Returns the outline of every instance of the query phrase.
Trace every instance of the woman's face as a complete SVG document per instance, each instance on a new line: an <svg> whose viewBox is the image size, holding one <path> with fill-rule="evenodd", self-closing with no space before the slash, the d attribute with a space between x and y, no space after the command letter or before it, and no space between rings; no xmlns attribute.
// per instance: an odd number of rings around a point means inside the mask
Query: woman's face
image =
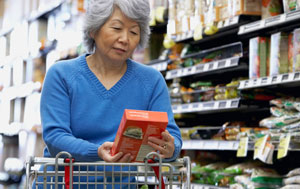
<svg viewBox="0 0 300 189"><path fill-rule="evenodd" d="M115 9L111 16L105 23L98 32L95 33L94 38L96 45L96 53L108 60L113 61L124 61L130 57L137 46L140 40L140 28L137 22L130 19L123 14L119 8L115 8Z"/></svg>

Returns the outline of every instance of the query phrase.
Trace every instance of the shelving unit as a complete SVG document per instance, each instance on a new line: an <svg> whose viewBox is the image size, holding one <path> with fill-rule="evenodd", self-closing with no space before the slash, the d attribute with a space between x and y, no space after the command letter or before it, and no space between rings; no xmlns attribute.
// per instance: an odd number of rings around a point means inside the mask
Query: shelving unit
<svg viewBox="0 0 300 189"><path fill-rule="evenodd" d="M239 76L244 77L246 72L249 73L249 52L247 48L249 45L249 39L253 37L270 35L280 31L289 32L296 28L300 27L300 10L296 10L276 16L261 20L259 17L252 17L252 20L241 20L250 17L235 17L218 24L219 31L215 34L210 36L204 35L202 39L195 41L193 39L193 32L191 31L177 35L174 39L176 43L181 43L200 46L200 52L216 47L228 44L234 42L242 42L244 51L241 56L235 57L231 57L224 59L171 70L163 70L165 79L169 82L176 79L186 87L188 83L213 79L220 81ZM220 117L222 121L227 118L229 122L235 119L241 120L249 116L256 116L258 120L270 116L270 105L268 100L261 101L255 100L249 102L241 97L233 99L197 102L200 98L190 103L173 104L172 107L176 120L181 127L189 128L193 126L201 126L208 123L211 120L212 125L218 126L215 124ZM260 91L265 88L267 92L271 92L289 95L299 95L298 88L300 85L300 72L296 72L252 79L244 79L239 82L238 90L241 94L249 92ZM230 154L230 160L236 158L236 153L239 147L240 141L218 140L191 139L183 141L183 150L189 151L204 151ZM285 171L295 167L291 166L299 166L299 161L292 165L290 162L293 158L294 154L299 155L300 147L300 143L291 140L288 150L289 154L283 159L276 159L273 164L274 168L281 169ZM221 187L192 183L192 188L221 189ZM253 153L255 141L248 141L248 151ZM275 147L275 151L278 152L279 141L270 141ZM196 53L180 58L181 61L187 58L195 57ZM187 92L188 96L194 94L194 92ZM158 64L156 69L160 70ZM189 124L184 124L187 122L192 122ZM245 120L249 121L251 118Z"/></svg>
<svg viewBox="0 0 300 189"><path fill-rule="evenodd" d="M184 140L183 142L183 146L182 148L186 150L222 150L222 151L226 150L233 151L237 151L239 146L239 141L228 141L208 140ZM300 145L299 143L291 142L289 149L289 151L300 151ZM248 149L249 151L253 151L254 149L254 143L255 142L251 141L248 144ZM275 150L278 150L279 141L273 141L272 144L275 145Z"/></svg>

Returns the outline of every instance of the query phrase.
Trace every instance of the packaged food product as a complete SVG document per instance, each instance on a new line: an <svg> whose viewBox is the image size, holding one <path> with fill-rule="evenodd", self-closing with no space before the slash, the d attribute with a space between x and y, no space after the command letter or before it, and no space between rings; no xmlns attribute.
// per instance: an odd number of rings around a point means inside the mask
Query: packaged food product
<svg viewBox="0 0 300 189"><path fill-rule="evenodd" d="M270 110L271 110L271 114L276 117L279 117L287 115L287 116L294 115L297 113L295 110L291 110L275 107L271 107Z"/></svg>
<svg viewBox="0 0 300 189"><path fill-rule="evenodd" d="M295 72L300 71L300 28L295 30L294 29L293 36L293 49L294 47L293 56L293 71Z"/></svg>
<svg viewBox="0 0 300 189"><path fill-rule="evenodd" d="M279 188L282 189L299 189L300 188L300 184L290 184L292 185L287 185L283 187Z"/></svg>
<svg viewBox="0 0 300 189"><path fill-rule="evenodd" d="M298 0L283 0L284 12L288 12L296 10L300 8L300 1Z"/></svg>
<svg viewBox="0 0 300 189"><path fill-rule="evenodd" d="M269 53L269 38L265 37L254 37L256 38L251 38L249 44L249 78L251 79L266 76L270 75L269 74L269 61L268 57Z"/></svg>
<svg viewBox="0 0 300 189"><path fill-rule="evenodd" d="M294 176L284 179L283 181L285 185L292 184L300 184L300 175L296 175L298 176Z"/></svg>
<svg viewBox="0 0 300 189"><path fill-rule="evenodd" d="M231 18L232 16L241 15L261 15L261 0L229 0L228 3L228 7Z"/></svg>
<svg viewBox="0 0 300 189"><path fill-rule="evenodd" d="M289 69L288 60L288 36L286 33L282 32L277 32L279 33L272 34L271 37L271 44L270 63L270 75L272 76L285 73L288 73Z"/></svg>
<svg viewBox="0 0 300 189"><path fill-rule="evenodd" d="M283 12L283 8L282 1L280 0L262 0L262 19L264 19L269 17L278 15L282 13Z"/></svg>
<svg viewBox="0 0 300 189"><path fill-rule="evenodd" d="M274 170L269 168L255 168L251 175L251 181L256 182L254 183L265 184L269 184L274 186L275 189L275 186L281 186L283 178Z"/></svg>
<svg viewBox="0 0 300 189"><path fill-rule="evenodd" d="M292 176L300 175L300 168L296 168L288 172L287 177L294 177Z"/></svg>
<svg viewBox="0 0 300 189"><path fill-rule="evenodd" d="M154 150L152 147L147 144L149 136L156 137L160 138L162 133L166 128L168 121L168 117L166 112L143 111L141 110L131 110L125 109L123 116L118 129L116 137L111 150L111 154L113 155L119 152L123 152L124 154L129 153L134 157L133 161L142 162L148 153Z"/></svg>
<svg viewBox="0 0 300 189"><path fill-rule="evenodd" d="M288 37L288 57L289 71L290 73L294 71L293 69L293 65L294 51L293 45L294 41L293 32L291 32Z"/></svg>
<svg viewBox="0 0 300 189"><path fill-rule="evenodd" d="M271 128L280 128L289 124L296 122L300 120L300 115L298 114L294 114L296 115L289 116L273 117L269 117L264 119L259 122L259 125L264 127Z"/></svg>

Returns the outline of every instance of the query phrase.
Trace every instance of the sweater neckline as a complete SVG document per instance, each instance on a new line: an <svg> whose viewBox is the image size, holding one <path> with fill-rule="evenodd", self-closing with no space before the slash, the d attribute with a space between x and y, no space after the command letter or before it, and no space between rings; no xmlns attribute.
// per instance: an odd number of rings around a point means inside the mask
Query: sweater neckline
<svg viewBox="0 0 300 189"><path fill-rule="evenodd" d="M98 93L105 98L110 98L108 97L112 96L118 92L126 82L129 78L132 72L132 62L128 59L126 60L127 66L127 70L118 82L108 90L107 90L101 82L96 76L90 69L88 66L86 59L86 57L90 54L84 54L86 55L82 55L80 59L81 59L80 62L83 69L88 76L89 80L96 86L97 90Z"/></svg>

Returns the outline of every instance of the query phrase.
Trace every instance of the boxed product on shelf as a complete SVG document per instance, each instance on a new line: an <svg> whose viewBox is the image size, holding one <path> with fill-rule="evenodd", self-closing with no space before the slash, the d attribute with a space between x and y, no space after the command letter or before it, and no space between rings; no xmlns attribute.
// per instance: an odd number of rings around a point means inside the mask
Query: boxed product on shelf
<svg viewBox="0 0 300 189"><path fill-rule="evenodd" d="M300 71L300 28L295 30L294 29L293 36L293 71L296 72Z"/></svg>
<svg viewBox="0 0 300 189"><path fill-rule="evenodd" d="M168 123L168 116L166 112L143 111L141 110L131 110L125 109L124 113L117 132L111 151L112 155L113 155L119 152L123 152L125 154L130 153L134 157L133 160L134 161L142 162L148 153L154 150L151 146L148 145L148 136L161 138L161 133L165 130Z"/></svg>
<svg viewBox="0 0 300 189"><path fill-rule="evenodd" d="M262 77L270 75L269 74L268 70L269 68L269 57L268 59L269 51L269 38L267 37L254 37L256 38L251 38L249 44L249 77L250 79Z"/></svg>
<svg viewBox="0 0 300 189"><path fill-rule="evenodd" d="M270 62L270 75L272 76L289 72L288 57L288 34L283 32L277 32L279 33L272 34L271 37L271 43Z"/></svg>
<svg viewBox="0 0 300 189"><path fill-rule="evenodd" d="M293 63L294 57L294 46L293 48L294 44L294 32L291 32L288 37L288 57L289 71L290 73L294 72L293 64L295 63Z"/></svg>
<svg viewBox="0 0 300 189"><path fill-rule="evenodd" d="M283 8L282 1L280 0L262 0L262 19L266 19L266 18L278 15L282 13L283 13Z"/></svg>
<svg viewBox="0 0 300 189"><path fill-rule="evenodd" d="M261 15L261 0L229 0L228 4L228 8L231 16L242 15Z"/></svg>
<svg viewBox="0 0 300 189"><path fill-rule="evenodd" d="M284 12L288 12L293 11L299 9L300 9L300 0L283 0L283 2Z"/></svg>

